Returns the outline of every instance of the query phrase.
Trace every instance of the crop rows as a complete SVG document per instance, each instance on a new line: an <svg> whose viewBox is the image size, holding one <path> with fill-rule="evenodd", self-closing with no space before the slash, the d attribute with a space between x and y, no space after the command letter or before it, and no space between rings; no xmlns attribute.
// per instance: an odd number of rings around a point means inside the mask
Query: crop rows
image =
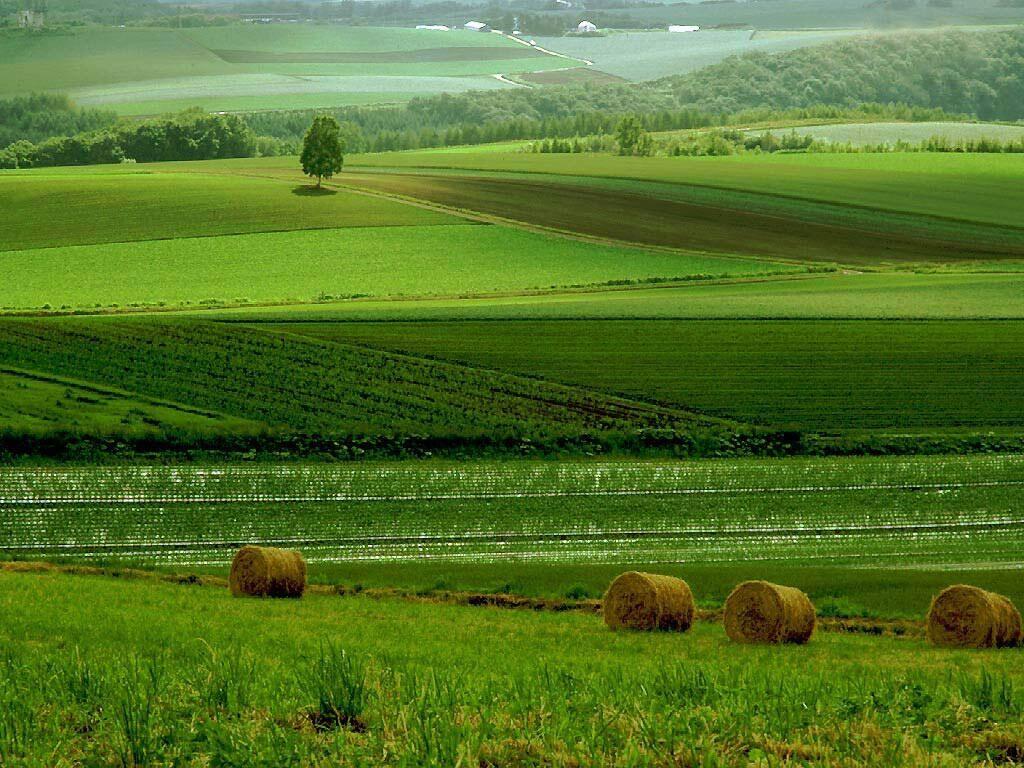
<svg viewBox="0 0 1024 768"><path fill-rule="evenodd" d="M689 419L685 413L521 377L292 336L272 334L236 326L192 322L8 321L0 323L0 363L92 382L260 422L273 427L332 434L369 434L494 435L564 433L672 426Z"/></svg>
<svg viewBox="0 0 1024 768"><path fill-rule="evenodd" d="M151 563L224 564L240 544L251 542L300 547L311 561L473 561L534 560L556 562L730 562L762 559L909 566L927 563L961 564L1014 561L1024 543L1024 456L970 458L765 460L705 462L415 463L376 465L73 468L5 470L0 479L0 551L8 556L122 560Z"/></svg>

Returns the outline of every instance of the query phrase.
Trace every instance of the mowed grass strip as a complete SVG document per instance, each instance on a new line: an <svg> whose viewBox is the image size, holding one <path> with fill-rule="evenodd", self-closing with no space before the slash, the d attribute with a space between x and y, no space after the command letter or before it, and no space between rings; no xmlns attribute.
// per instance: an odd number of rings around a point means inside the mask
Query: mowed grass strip
<svg viewBox="0 0 1024 768"><path fill-rule="evenodd" d="M1017 651L975 652L932 648L921 638L871 637L822 632L806 647L767 648L729 644L720 625L700 621L689 633L611 633L596 615L487 609L317 594L295 601L237 600L225 589L140 580L30 573L2 573L0 591L8 690L3 717L26 736L7 749L28 765L47 765L55 752L132 757L132 747L150 763L175 761L184 766L219 764L256 748L269 765L425 765L545 763L554 766L713 764L740 765L752 756L783 765L796 753L807 764L868 766L984 764L996 750L1020 748L1022 674ZM356 718L359 725L319 732L311 723L329 721L332 712ZM689 581L699 600L703 585L693 575Z"/></svg>
<svg viewBox="0 0 1024 768"><path fill-rule="evenodd" d="M793 321L789 322L650 321L551 321L485 322L288 324L288 329L315 337L454 360L671 404L719 416L779 427L831 431L950 431L1024 428L1024 390L1021 386L1021 362L1024 358L1024 325L1019 322L870 322Z"/></svg>
<svg viewBox="0 0 1024 768"><path fill-rule="evenodd" d="M0 320L0 364L41 374L80 379L103 386L248 419L278 430L344 435L426 434L440 436L475 436L554 435L692 425L696 419L683 412L520 377L374 351L296 336L195 321L110 318L96 319L62 318L53 320Z"/></svg>
<svg viewBox="0 0 1024 768"><path fill-rule="evenodd" d="M387 173L383 174L346 174L338 183L425 200L463 210L475 211L562 230L634 243L711 252L825 263L864 265L1015 258L1024 260L1024 243L998 245L967 239L937 238L918 232L873 231L826 219L814 223L802 218L746 211L727 202L718 205L672 200L647 194L532 178L501 178Z"/></svg>
<svg viewBox="0 0 1024 768"><path fill-rule="evenodd" d="M360 227L59 247L8 252L0 256L0 309L52 307L88 308L147 304L175 305L244 302L309 302L331 297L375 296L453 295L548 289L558 286L675 278L701 278L764 274L786 271L786 266L760 261L653 252L632 248L609 246L499 226L439 225ZM307 205L315 208L321 200L312 198Z"/></svg>
<svg viewBox="0 0 1024 768"><path fill-rule="evenodd" d="M76 172L50 171L0 175L0 208L5 212L0 225L0 251L63 246L272 231L323 228L455 224L462 219L397 202L341 191L313 195L307 183L195 173L99 172Z"/></svg>
<svg viewBox="0 0 1024 768"><path fill-rule="evenodd" d="M869 273L852 275L833 273L824 275L733 281L723 283L576 292L552 292L547 294L466 299L431 299L397 302L365 301L254 309L218 310L218 317L235 320L322 321L367 320L641 319L982 319L1024 319L1024 274L929 274Z"/></svg>

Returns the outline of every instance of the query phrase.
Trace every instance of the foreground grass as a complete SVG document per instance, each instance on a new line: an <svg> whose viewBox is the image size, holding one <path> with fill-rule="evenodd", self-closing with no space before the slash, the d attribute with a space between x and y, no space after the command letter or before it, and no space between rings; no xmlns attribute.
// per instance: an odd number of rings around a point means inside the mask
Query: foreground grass
<svg viewBox="0 0 1024 768"><path fill-rule="evenodd" d="M80 577L2 574L0 578L0 698L0 752L5 766L319 766L334 765L635 766L856 765L961 766L1010 759L1021 750L1022 705L1019 651L976 653L933 650L917 640L819 634L808 647L761 648L730 645L719 625L700 624L687 635L612 634L596 616L519 612L312 595L296 603L233 599L222 589Z"/></svg>

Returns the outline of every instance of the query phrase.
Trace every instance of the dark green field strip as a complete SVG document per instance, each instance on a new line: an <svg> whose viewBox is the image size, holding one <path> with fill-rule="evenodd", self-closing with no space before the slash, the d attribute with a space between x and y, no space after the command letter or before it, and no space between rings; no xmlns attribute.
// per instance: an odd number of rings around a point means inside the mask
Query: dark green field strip
<svg viewBox="0 0 1024 768"><path fill-rule="evenodd" d="M458 46L454 47L383 51L299 51L295 52L211 49L213 53L225 61L233 64L294 63L361 63L366 64L488 61L503 61L530 58L540 58L547 56L533 48L524 46Z"/></svg>
<svg viewBox="0 0 1024 768"><path fill-rule="evenodd" d="M863 265L1024 258L1024 244L995 245L965 240L945 239L913 233L879 232L824 219L816 223L799 218L745 211L741 209L658 198L617 189L548 182L527 178L394 174L345 174L343 184L424 200L462 210L479 212L550 228L640 244L785 259Z"/></svg>
<svg viewBox="0 0 1024 768"><path fill-rule="evenodd" d="M0 364L79 379L258 421L268 426L333 433L464 435L517 435L666 427L691 420L682 412L518 377L299 337L211 323L138 320L98 320L12 321L0 322Z"/></svg>
<svg viewBox="0 0 1024 768"><path fill-rule="evenodd" d="M800 221L815 225L827 222L829 226L932 241L963 243L1001 252L1024 248L1024 227L958 218L952 210L949 215L904 211L848 202L815 198L817 191L810 181L804 197L770 190L748 190L697 182L691 183L684 178L671 181L639 178L586 175L575 176L545 171L539 165L536 171L477 171L454 168L438 169L397 167L380 171L449 177L465 176L498 180L528 180L539 183L607 190L611 192L646 196L668 201ZM364 171L369 169L359 167L360 160L355 160L351 167ZM547 158L559 156L528 154L524 156Z"/></svg>
<svg viewBox="0 0 1024 768"><path fill-rule="evenodd" d="M1024 323L1009 321L880 322L870 321L554 321L286 324L289 330L316 337L454 360L649 399L748 422L826 431L874 430L893 431L1016 429L1024 427Z"/></svg>

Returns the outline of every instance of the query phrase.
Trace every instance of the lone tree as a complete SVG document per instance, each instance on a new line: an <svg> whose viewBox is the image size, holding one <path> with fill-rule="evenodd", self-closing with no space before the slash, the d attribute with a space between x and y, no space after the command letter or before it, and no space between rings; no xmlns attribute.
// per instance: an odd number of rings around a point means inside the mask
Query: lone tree
<svg viewBox="0 0 1024 768"><path fill-rule="evenodd" d="M340 125L332 116L323 115L315 117L304 137L300 160L304 174L317 178L317 187L319 190L323 178L330 178L342 169L344 148L339 136Z"/></svg>

